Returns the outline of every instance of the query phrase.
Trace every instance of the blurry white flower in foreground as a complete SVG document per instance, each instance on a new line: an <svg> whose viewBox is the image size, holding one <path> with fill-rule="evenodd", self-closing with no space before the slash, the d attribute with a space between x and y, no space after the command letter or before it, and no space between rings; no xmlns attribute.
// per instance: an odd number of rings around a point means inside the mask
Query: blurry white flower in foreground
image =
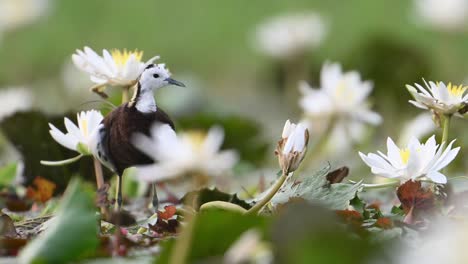
<svg viewBox="0 0 468 264"><path fill-rule="evenodd" d="M100 56L89 47L84 47L83 51L77 50L75 54L72 55L72 59L76 67L89 74L92 82L102 86L108 85L115 86L130 86L135 84L136 80L147 65L160 57L157 56L150 59L145 63L141 61L143 55L143 51L122 51L115 49L110 52L105 49L103 51L103 57Z"/></svg>
<svg viewBox="0 0 468 264"><path fill-rule="evenodd" d="M368 81L362 81L359 73L355 71L347 72L343 72L341 66L337 63L325 63L321 70L320 83L320 87L315 89L310 87L307 83L302 82L299 87L303 95L299 103L305 114L306 120L310 120L319 127L334 126L332 131L320 131L323 133L331 133L332 139L341 137L345 139L349 138L354 141L360 141L362 137L364 130L363 124L379 125L383 120L380 115L370 109L367 99L373 88L373 84ZM345 143L349 144L350 139Z"/></svg>
<svg viewBox="0 0 468 264"><path fill-rule="evenodd" d="M404 264L411 263L438 264L442 263L447 264L455 264L466 263L468 257L468 253L465 248L468 242L468 224L466 215L458 216L448 216L444 219L439 219L439 221L434 221L431 225L432 228L421 233L419 238L408 246L408 243L400 243L394 247L394 251L390 254L394 260L390 263Z"/></svg>
<svg viewBox="0 0 468 264"><path fill-rule="evenodd" d="M403 128L398 141L401 144L405 144L409 142L412 137L419 139L427 135L432 133L436 128L432 118L431 114L427 113L422 113L416 117L406 123Z"/></svg>
<svg viewBox="0 0 468 264"><path fill-rule="evenodd" d="M442 82L435 83L431 81L428 83L424 81L426 87L416 84L417 89L410 85L405 85L415 100L408 101L420 109L430 109L440 114L445 114L450 115L455 114L467 104L468 104L468 86L461 85L457 86L450 83L446 85Z"/></svg>
<svg viewBox="0 0 468 264"><path fill-rule="evenodd" d="M417 18L421 19L421 22L425 23L438 29L445 30L453 30L462 29L466 28L466 25L468 13L468 0L415 0L415 6L417 14Z"/></svg>
<svg viewBox="0 0 468 264"><path fill-rule="evenodd" d="M94 132L95 134L99 125L103 119L102 115L99 111L93 110L89 111L84 111L77 114L78 127L71 121L67 118L64 118L65 126L68 133L65 134L59 130L53 125L49 123L51 136L60 144L68 149L76 151L82 154L86 155L90 154L90 141Z"/></svg>
<svg viewBox="0 0 468 264"><path fill-rule="evenodd" d="M229 171L238 162L238 154L232 150L220 150L224 137L224 131L219 127L212 127L207 134L199 132L185 132L178 135L167 125L160 125L158 124L153 126L151 133L151 138L140 134L135 136L134 141L135 146L158 162L151 165L139 166L137 172L137 177L141 180L149 182L156 182L177 179L186 175L194 174L194 176L209 177L218 176Z"/></svg>
<svg viewBox="0 0 468 264"><path fill-rule="evenodd" d="M279 163L282 169L285 174L295 171L299 166L306 154L309 137L309 133L307 129L304 124L300 123L296 125L287 120L285 124L283 129L282 138L278 143L276 151L276 155L278 155Z"/></svg>
<svg viewBox="0 0 468 264"><path fill-rule="evenodd" d="M378 150L379 155L372 153L365 155L359 151L360 158L371 168L372 173L381 176L389 178L399 178L402 180L417 179L421 177L426 177L437 183L447 183L446 176L439 172L442 169L448 165L455 158L461 148L459 147L452 149L453 140L446 148L436 144L435 135L427 140L425 144L420 143L416 138L412 138L406 147L401 149L397 147L391 138L387 138L387 156Z"/></svg>
<svg viewBox="0 0 468 264"><path fill-rule="evenodd" d="M300 14L280 16L265 22L257 27L256 34L256 40L258 49L262 52L275 58L283 59L301 55L309 50L318 46L324 39L326 32L326 27L324 22L318 14L312 13Z"/></svg>
<svg viewBox="0 0 468 264"><path fill-rule="evenodd" d="M18 88L14 87L0 90L0 120L11 115L15 113L15 112L28 110L31 108L33 101L33 96L30 91L24 88Z"/></svg>
<svg viewBox="0 0 468 264"><path fill-rule="evenodd" d="M0 32L3 31L12 30L23 25L30 24L48 12L51 4L49 0L0 0Z"/></svg>

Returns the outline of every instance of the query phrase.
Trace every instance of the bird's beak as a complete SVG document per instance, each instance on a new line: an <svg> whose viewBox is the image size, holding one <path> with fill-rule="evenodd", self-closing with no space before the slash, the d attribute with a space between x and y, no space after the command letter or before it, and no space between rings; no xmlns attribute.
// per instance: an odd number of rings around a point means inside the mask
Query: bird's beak
<svg viewBox="0 0 468 264"><path fill-rule="evenodd" d="M185 86L182 82L180 82L171 78L167 78L164 80L170 84L182 87L186 87Z"/></svg>

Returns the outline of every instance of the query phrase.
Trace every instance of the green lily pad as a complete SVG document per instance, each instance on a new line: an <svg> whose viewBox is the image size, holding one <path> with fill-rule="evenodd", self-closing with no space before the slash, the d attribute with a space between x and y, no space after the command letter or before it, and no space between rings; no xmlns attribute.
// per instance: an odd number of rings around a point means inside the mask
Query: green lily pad
<svg viewBox="0 0 468 264"><path fill-rule="evenodd" d="M19 258L19 263L65 263L82 259L93 254L98 246L98 226L92 194L84 190L80 180L74 179L70 183L61 203L56 216L50 220L54 222L47 224L48 228L42 233L28 244L20 253Z"/></svg>

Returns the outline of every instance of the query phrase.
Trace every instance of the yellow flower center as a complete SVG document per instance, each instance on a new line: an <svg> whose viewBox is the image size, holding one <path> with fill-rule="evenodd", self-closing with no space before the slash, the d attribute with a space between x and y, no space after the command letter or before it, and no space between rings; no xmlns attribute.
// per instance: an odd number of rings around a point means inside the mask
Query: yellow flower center
<svg viewBox="0 0 468 264"><path fill-rule="evenodd" d="M205 142L206 137L206 133L202 131L196 130L191 131L185 132L185 134L188 139L190 143L194 148L198 150L202 147L204 142Z"/></svg>
<svg viewBox="0 0 468 264"><path fill-rule="evenodd" d="M80 119L79 122L80 129L82 132L84 136L84 137L88 137L88 123L86 119Z"/></svg>
<svg viewBox="0 0 468 264"><path fill-rule="evenodd" d="M340 80L335 91L335 95L341 98L346 98L346 100L350 100L352 101L354 97L354 94L352 90L348 89L348 87L346 81L342 80Z"/></svg>
<svg viewBox="0 0 468 264"><path fill-rule="evenodd" d="M410 152L409 149L401 149L400 152L400 156L403 163L404 164L406 165L408 162L410 156Z"/></svg>
<svg viewBox="0 0 468 264"><path fill-rule="evenodd" d="M127 51L125 48L123 51L116 49L115 49L111 51L111 55L114 60L115 63L119 66L124 66L130 58L133 55L137 61L141 61L143 55L143 51L137 51L139 50L131 51Z"/></svg>
<svg viewBox="0 0 468 264"><path fill-rule="evenodd" d="M450 82L447 86L448 91L451 95L459 97L461 97L465 92L468 88L468 86L458 85L452 85Z"/></svg>

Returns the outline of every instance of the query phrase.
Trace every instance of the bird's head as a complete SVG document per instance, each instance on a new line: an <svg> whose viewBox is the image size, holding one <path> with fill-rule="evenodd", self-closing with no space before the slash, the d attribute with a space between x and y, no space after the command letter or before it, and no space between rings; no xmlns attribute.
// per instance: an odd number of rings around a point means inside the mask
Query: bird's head
<svg viewBox="0 0 468 264"><path fill-rule="evenodd" d="M139 81L140 85L143 90L151 90L160 88L169 85L175 85L185 87L183 83L175 80L170 77L170 72L166 69L164 64L148 64L140 76Z"/></svg>

